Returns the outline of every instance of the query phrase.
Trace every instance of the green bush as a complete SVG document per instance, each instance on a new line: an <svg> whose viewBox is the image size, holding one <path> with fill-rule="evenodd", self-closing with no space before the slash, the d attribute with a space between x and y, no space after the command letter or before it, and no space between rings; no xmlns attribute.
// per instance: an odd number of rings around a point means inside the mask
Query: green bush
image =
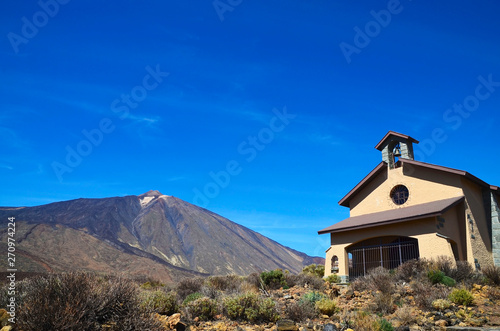
<svg viewBox="0 0 500 331"><path fill-rule="evenodd" d="M300 301L306 301L312 303L313 305L317 302L326 298L326 295L320 292L314 291L304 294L301 298Z"/></svg>
<svg viewBox="0 0 500 331"><path fill-rule="evenodd" d="M224 302L224 306L226 314L231 320L242 320L254 323L259 322L276 322L279 317L275 302L270 298L263 298L253 293L246 293L232 298L227 298Z"/></svg>
<svg viewBox="0 0 500 331"><path fill-rule="evenodd" d="M439 270L430 270L427 275L432 284L436 284L441 283L442 280L445 275L444 272L443 272Z"/></svg>
<svg viewBox="0 0 500 331"><path fill-rule="evenodd" d="M171 292L167 293L161 290L157 290L149 293L149 291L144 294L145 298L141 304L142 307L163 315L171 315L177 312L178 308L176 301L176 295Z"/></svg>
<svg viewBox="0 0 500 331"><path fill-rule="evenodd" d="M393 331L394 329L394 328L390 322L383 318L377 321L377 331Z"/></svg>
<svg viewBox="0 0 500 331"><path fill-rule="evenodd" d="M316 308L321 314L331 316L337 311L337 305L335 301L327 298L323 298L315 303Z"/></svg>
<svg viewBox="0 0 500 331"><path fill-rule="evenodd" d="M440 283L445 285L451 287L455 286L456 284L455 280L447 276L446 276L444 272L440 270L430 270L428 273L428 277L432 284L436 284Z"/></svg>
<svg viewBox="0 0 500 331"><path fill-rule="evenodd" d="M188 316L192 319L198 317L202 321L213 320L216 315L218 314L218 310L217 303L215 300L204 297L190 302L185 306L185 310Z"/></svg>
<svg viewBox="0 0 500 331"><path fill-rule="evenodd" d="M302 273L309 274L322 278L324 276L325 272L325 267L324 265L316 264L312 264L303 268Z"/></svg>
<svg viewBox="0 0 500 331"><path fill-rule="evenodd" d="M194 301L203 297L205 296L203 294L199 292L194 292L196 293L189 294L183 302L183 303L181 304L186 305L190 302Z"/></svg>
<svg viewBox="0 0 500 331"><path fill-rule="evenodd" d="M340 277L336 274L332 274L328 276L325 279L325 281L329 282L330 284L335 283L340 283L341 281Z"/></svg>
<svg viewBox="0 0 500 331"><path fill-rule="evenodd" d="M277 269L267 272L262 272L260 276L260 277L265 285L271 289L278 289L282 287L287 285L283 271L281 269Z"/></svg>
<svg viewBox="0 0 500 331"><path fill-rule="evenodd" d="M449 300L455 304L468 306L473 304L474 300L473 296L472 295L467 289L463 288L459 289L454 289L450 294L448 297Z"/></svg>
<svg viewBox="0 0 500 331"><path fill-rule="evenodd" d="M160 287L164 287L166 285L158 281L152 280L151 280L144 283L140 286L141 288L149 290L151 289L155 289Z"/></svg>

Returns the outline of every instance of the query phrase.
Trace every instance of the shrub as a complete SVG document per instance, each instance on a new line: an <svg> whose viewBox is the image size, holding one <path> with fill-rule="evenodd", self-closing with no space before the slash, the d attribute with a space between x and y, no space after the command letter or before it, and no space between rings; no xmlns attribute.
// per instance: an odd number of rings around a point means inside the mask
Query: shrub
<svg viewBox="0 0 500 331"><path fill-rule="evenodd" d="M157 290L153 292L147 292L144 294L145 298L141 304L141 306L162 315L171 315L177 312L178 308L176 301L176 296L173 292L166 293L161 290Z"/></svg>
<svg viewBox="0 0 500 331"><path fill-rule="evenodd" d="M182 304L185 305L186 305L190 302L194 301L203 297L205 296L203 294L199 292L195 292L188 295L185 299Z"/></svg>
<svg viewBox="0 0 500 331"><path fill-rule="evenodd" d="M153 280L149 280L142 284L140 287L147 290L154 289L161 287L163 287L166 285L159 281Z"/></svg>
<svg viewBox="0 0 500 331"><path fill-rule="evenodd" d="M321 278L324 276L325 272L325 267L324 265L316 264L312 264L303 268L302 273L307 274L308 274Z"/></svg>
<svg viewBox="0 0 500 331"><path fill-rule="evenodd" d="M408 326L416 323L417 319L416 317L417 315L414 308L410 306L404 306L400 308L399 308L395 311L394 316L399 320L399 324L402 326Z"/></svg>
<svg viewBox="0 0 500 331"><path fill-rule="evenodd" d="M472 266L469 262L465 261L458 261L456 262L456 266L455 268L451 270L451 274L449 276L458 282L464 282L475 279L474 278L474 270Z"/></svg>
<svg viewBox="0 0 500 331"><path fill-rule="evenodd" d="M451 287L455 286L456 284L455 280L447 276L446 276L444 272L439 270L430 270L428 273L428 277L432 284L436 284L440 283L445 285Z"/></svg>
<svg viewBox="0 0 500 331"><path fill-rule="evenodd" d="M441 284L437 284L433 286L428 279L425 279L421 281L411 281L410 285L414 293L414 297L416 305L423 309L429 310L433 308L432 306L432 302L437 299L443 299L447 298L448 294L450 293L450 289L448 287Z"/></svg>
<svg viewBox="0 0 500 331"><path fill-rule="evenodd" d="M211 276L205 281L205 285L208 287L214 288L215 290L232 293L238 292L240 287L242 283L242 278L238 276L234 275L230 275L226 276Z"/></svg>
<svg viewBox="0 0 500 331"><path fill-rule="evenodd" d="M263 298L253 293L246 293L235 297L227 298L224 302L225 311L228 317L233 320L241 320L248 321L253 323L258 322L276 322L279 317L275 302L270 298Z"/></svg>
<svg viewBox="0 0 500 331"><path fill-rule="evenodd" d="M383 318L377 321L377 330L380 331L393 331L394 329L394 328L390 322Z"/></svg>
<svg viewBox="0 0 500 331"><path fill-rule="evenodd" d="M292 320L296 322L302 322L308 319L313 319L318 315L315 309L315 305L309 301L294 301L286 306L284 311L286 318Z"/></svg>
<svg viewBox="0 0 500 331"><path fill-rule="evenodd" d="M312 303L313 305L318 301L325 299L326 299L326 295L322 293L314 291L313 292L309 292L305 294L301 297L300 301L306 301Z"/></svg>
<svg viewBox="0 0 500 331"><path fill-rule="evenodd" d="M185 307L186 314L189 318L193 319L197 317L202 321L213 320L218 313L218 309L216 301L212 299L204 297L205 298L200 298L194 301L189 302Z"/></svg>
<svg viewBox="0 0 500 331"><path fill-rule="evenodd" d="M491 265L489 265L482 269L483 274L489 282L495 285L500 285L500 267Z"/></svg>
<svg viewBox="0 0 500 331"><path fill-rule="evenodd" d="M451 302L449 300L443 299L437 299L432 302L432 306L434 309L442 311L447 309L451 306Z"/></svg>
<svg viewBox="0 0 500 331"><path fill-rule="evenodd" d="M432 262L433 265L435 269L442 271L445 275L450 277L452 276L452 272L454 268L455 262L453 259L447 256L438 256L436 260Z"/></svg>
<svg viewBox="0 0 500 331"><path fill-rule="evenodd" d="M352 327L356 330L371 331L379 330L377 328L378 326L376 321L374 317L368 313L363 311L359 312L354 312L351 317L352 321L352 325L350 321L344 322L345 326L348 327L352 326Z"/></svg>
<svg viewBox="0 0 500 331"><path fill-rule="evenodd" d="M323 291L325 288L325 282L324 280L310 274L306 274L302 273L298 275L290 275L290 274L285 276L286 282L290 287L297 286L302 286L310 288L316 290Z"/></svg>
<svg viewBox="0 0 500 331"><path fill-rule="evenodd" d="M321 314L331 316L335 313L337 309L337 305L335 301L327 298L325 298L316 302L315 305L316 308Z"/></svg>
<svg viewBox="0 0 500 331"><path fill-rule="evenodd" d="M374 295L372 303L373 303L372 310L379 313L386 314L390 314L394 312L396 308L391 294L389 293L379 292Z"/></svg>
<svg viewBox="0 0 500 331"><path fill-rule="evenodd" d="M262 281L268 288L273 289L278 289L284 286L287 286L286 280L282 270L281 269L277 269L267 272L262 272L260 276L262 280Z"/></svg>
<svg viewBox="0 0 500 331"><path fill-rule="evenodd" d="M340 277L339 276L335 274L332 274L330 275L325 278L325 281L329 282L330 284L335 283L340 283L341 281Z"/></svg>
<svg viewBox="0 0 500 331"><path fill-rule="evenodd" d="M396 270L396 279L400 281L409 282L413 279L420 277L423 272L427 269L428 262L423 259L413 259L408 261L407 261L399 266Z"/></svg>
<svg viewBox="0 0 500 331"><path fill-rule="evenodd" d="M78 272L63 274L50 274L20 282L18 289L23 292L19 294L17 326L23 330L98 330L103 325L110 325L109 330L130 330L141 329L160 330L159 322L153 320L150 312L140 307L140 302L136 285L129 281L120 278L110 277L100 277L90 274Z"/></svg>
<svg viewBox="0 0 500 331"><path fill-rule="evenodd" d="M177 286L177 292L182 302L189 294L200 292L202 286L204 282L204 278L188 278L190 279L185 279L179 282Z"/></svg>
<svg viewBox="0 0 500 331"><path fill-rule="evenodd" d="M463 288L459 289L454 289L450 294L448 297L449 300L455 304L468 306L473 304L474 300L473 296L472 295L467 289Z"/></svg>
<svg viewBox="0 0 500 331"><path fill-rule="evenodd" d="M382 267L377 267L369 271L367 275L360 277L356 278L351 284L351 288L356 291L362 291L366 290L379 291L385 293L393 293L394 289L394 276L390 274L388 270Z"/></svg>

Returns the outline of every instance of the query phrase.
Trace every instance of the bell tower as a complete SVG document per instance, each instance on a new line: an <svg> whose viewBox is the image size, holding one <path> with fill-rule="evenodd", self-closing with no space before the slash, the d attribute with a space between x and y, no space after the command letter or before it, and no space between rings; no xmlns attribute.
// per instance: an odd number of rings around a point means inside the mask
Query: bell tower
<svg viewBox="0 0 500 331"><path fill-rule="evenodd" d="M407 135L406 135L392 131L389 131L379 143L374 147L382 152L382 160L387 163L390 169L394 169L399 158L414 160L413 143L419 144L419 141Z"/></svg>

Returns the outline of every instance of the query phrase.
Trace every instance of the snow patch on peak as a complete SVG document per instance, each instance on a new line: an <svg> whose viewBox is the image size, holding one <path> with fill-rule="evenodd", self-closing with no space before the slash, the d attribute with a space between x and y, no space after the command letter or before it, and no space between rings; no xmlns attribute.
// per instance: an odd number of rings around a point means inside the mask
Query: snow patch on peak
<svg viewBox="0 0 500 331"><path fill-rule="evenodd" d="M140 199L141 206L143 207L150 203L151 201L155 199L155 197L153 196L145 196Z"/></svg>

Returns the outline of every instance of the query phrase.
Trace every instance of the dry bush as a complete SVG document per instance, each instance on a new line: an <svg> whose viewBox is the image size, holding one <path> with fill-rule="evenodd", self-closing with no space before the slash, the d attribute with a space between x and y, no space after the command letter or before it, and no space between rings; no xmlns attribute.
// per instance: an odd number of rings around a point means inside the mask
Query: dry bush
<svg viewBox="0 0 500 331"><path fill-rule="evenodd" d="M23 330L99 330L103 324L110 326L109 330L130 330L141 329L160 330L159 323L153 320L149 311L141 309L136 285L127 280L111 277L100 277L91 274L74 272L60 275L53 274L28 280L21 286L23 293L18 307L17 326Z"/></svg>
<svg viewBox="0 0 500 331"><path fill-rule="evenodd" d="M356 291L365 291L363 290L379 291L383 293L393 293L395 289L395 285L394 283L395 279L388 270L382 267L377 267L369 271L367 275L358 278L354 280L351 284L351 288Z"/></svg>
<svg viewBox="0 0 500 331"><path fill-rule="evenodd" d="M230 294L240 292L240 287L243 282L242 278L236 275L230 275L226 276L212 276L207 279L204 284L208 287L211 287L219 291L226 292Z"/></svg>
<svg viewBox="0 0 500 331"><path fill-rule="evenodd" d="M262 281L260 277L260 274L256 273L253 273L249 275L244 279L244 283L250 284L253 287L258 289L262 287L263 285Z"/></svg>
<svg viewBox="0 0 500 331"><path fill-rule="evenodd" d="M428 279L420 281L411 281L410 285L414 293L414 297L416 305L423 309L428 310L433 310L432 303L433 301L439 299L447 299L450 292L450 288L442 284L437 284L433 286Z"/></svg>
<svg viewBox="0 0 500 331"><path fill-rule="evenodd" d="M489 299L496 302L496 301L500 300L500 289L497 287L488 287L487 292L488 295L487 296Z"/></svg>
<svg viewBox="0 0 500 331"><path fill-rule="evenodd" d="M408 326L416 323L417 321L417 312L415 308L407 305L403 306L403 307L399 308L395 311L394 316L397 320L398 321L400 326Z"/></svg>
<svg viewBox="0 0 500 331"><path fill-rule="evenodd" d="M373 297L371 306L370 307L373 312L384 314L390 314L394 312L396 308L396 306L393 299L391 293L377 292Z"/></svg>
<svg viewBox="0 0 500 331"><path fill-rule="evenodd" d="M198 292L200 292L204 282L203 278L196 277L198 278L191 278L185 279L178 283L177 286L176 291L178 295L181 302L190 294Z"/></svg>
<svg viewBox="0 0 500 331"><path fill-rule="evenodd" d="M462 282L470 283L476 281L477 281L477 277L472 266L469 262L465 261L457 261L456 263L456 267L452 269L450 274L449 277L453 278L457 283Z"/></svg>
<svg viewBox="0 0 500 331"><path fill-rule="evenodd" d="M482 269L482 271L483 275L487 278L488 282L493 284L496 285L500 285L500 267L491 265L489 265Z"/></svg>
<svg viewBox="0 0 500 331"><path fill-rule="evenodd" d="M361 311L352 311L345 309L339 314L340 325L342 330L346 330L349 328L357 330L370 331L378 331L377 326L377 322L376 318L367 312Z"/></svg>
<svg viewBox="0 0 500 331"><path fill-rule="evenodd" d="M428 267L428 261L424 259L413 259L408 261L407 261L399 266L396 270L396 279L399 281L403 281L409 283L413 279L418 279L424 277L427 271Z"/></svg>
<svg viewBox="0 0 500 331"><path fill-rule="evenodd" d="M434 269L436 269L442 271L446 276L451 277L453 269L455 268L455 261L451 258L448 256L438 256L437 259L431 262L433 270Z"/></svg>
<svg viewBox="0 0 500 331"><path fill-rule="evenodd" d="M307 286L307 287L315 290L324 291L326 288L324 280L316 276L309 274L302 273L297 275L290 274L286 275L286 281L289 287L298 286Z"/></svg>
<svg viewBox="0 0 500 331"><path fill-rule="evenodd" d="M302 322L308 319L317 318L318 314L315 308L315 303L308 301L294 301L287 305L284 311L286 318L292 320L296 322Z"/></svg>

